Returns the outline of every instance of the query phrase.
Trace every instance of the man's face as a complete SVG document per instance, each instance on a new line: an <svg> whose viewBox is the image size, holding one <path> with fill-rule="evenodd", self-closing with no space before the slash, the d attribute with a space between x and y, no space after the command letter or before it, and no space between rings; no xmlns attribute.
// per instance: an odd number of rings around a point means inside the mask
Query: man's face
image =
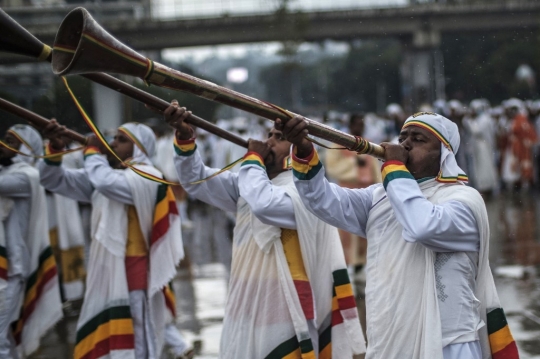
<svg viewBox="0 0 540 359"><path fill-rule="evenodd" d="M399 137L399 143L409 151L409 155L406 166L415 179L436 176L440 169L441 142L428 130L415 126L410 126L401 130Z"/></svg>
<svg viewBox="0 0 540 359"><path fill-rule="evenodd" d="M290 149L291 143L285 139L281 131L272 128L269 132L267 142L270 147L270 154L266 157L265 161L265 165L268 173L275 173L284 171L283 164L285 159L290 153Z"/></svg>
<svg viewBox="0 0 540 359"><path fill-rule="evenodd" d="M364 128L364 119L358 116L350 120L349 129L350 133L355 136L363 136Z"/></svg>
<svg viewBox="0 0 540 359"><path fill-rule="evenodd" d="M110 145L112 149L118 156L123 161L127 160L133 156L133 149L134 143L121 131L117 131L116 135ZM108 160L112 167L116 167L119 164L117 159L111 154L107 154Z"/></svg>
<svg viewBox="0 0 540 359"><path fill-rule="evenodd" d="M13 148L18 150L19 149L21 144L22 144L15 136L8 132L7 132L5 136L4 141L7 145ZM16 154L16 153L8 149L3 146L0 146L0 158L5 159L9 159L13 158Z"/></svg>

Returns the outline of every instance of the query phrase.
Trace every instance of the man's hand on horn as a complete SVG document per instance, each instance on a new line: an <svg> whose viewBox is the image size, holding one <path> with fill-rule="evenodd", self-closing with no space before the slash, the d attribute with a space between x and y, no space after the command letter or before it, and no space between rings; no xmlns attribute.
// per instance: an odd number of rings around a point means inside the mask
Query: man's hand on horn
<svg viewBox="0 0 540 359"><path fill-rule="evenodd" d="M170 106L163 112L165 120L170 126L176 129L176 138L179 140L188 140L194 136L194 132L192 128L188 124L184 122L192 113L191 111L187 111L185 107L180 107L176 100L172 100Z"/></svg>
<svg viewBox="0 0 540 359"><path fill-rule="evenodd" d="M259 155L263 160L264 161L270 153L271 148L270 147L266 141L261 141L252 139L248 139L248 152L253 152L259 154Z"/></svg>
<svg viewBox="0 0 540 359"><path fill-rule="evenodd" d="M300 158L304 158L310 155L313 149L313 145L306 137L308 134L308 124L302 116L297 116L285 121L281 119L276 119L275 124L275 129L282 132L285 138L294 145L296 146L296 155Z"/></svg>
<svg viewBox="0 0 540 359"><path fill-rule="evenodd" d="M56 150L63 150L66 145L62 138L62 137L67 131L66 127L58 123L53 117L50 122L43 128L42 132L44 137L49 139L52 147Z"/></svg>

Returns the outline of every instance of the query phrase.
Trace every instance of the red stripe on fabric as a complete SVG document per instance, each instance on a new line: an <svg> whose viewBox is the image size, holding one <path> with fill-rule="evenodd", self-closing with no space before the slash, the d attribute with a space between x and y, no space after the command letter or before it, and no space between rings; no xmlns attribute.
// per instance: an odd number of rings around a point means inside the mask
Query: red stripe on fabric
<svg viewBox="0 0 540 359"><path fill-rule="evenodd" d="M391 161L386 161L381 167L381 171L386 167L390 165L403 165L404 167L404 163L400 161L394 160L389 160Z"/></svg>
<svg viewBox="0 0 540 359"><path fill-rule="evenodd" d="M23 323L27 321L27 320L33 312L36 306L37 301L39 300L43 291L44 286L53 278L57 275L57 270L56 266L47 271L41 278L37 284L36 290L36 294L33 300L23 309L22 318Z"/></svg>
<svg viewBox="0 0 540 359"><path fill-rule="evenodd" d="M96 359L101 357L109 353L114 350L121 350L134 349L134 338L133 334L127 334L123 335L115 335L101 341L96 344L93 349L86 354L79 359Z"/></svg>
<svg viewBox="0 0 540 359"><path fill-rule="evenodd" d="M294 284L296 288L304 314L307 320L314 319L314 308L312 292L311 287L309 281L293 280Z"/></svg>
<svg viewBox="0 0 540 359"><path fill-rule="evenodd" d="M519 355L517 347L515 341L514 341L509 344L503 349L495 353L492 353L492 358L495 359L519 359Z"/></svg>
<svg viewBox="0 0 540 359"><path fill-rule="evenodd" d="M296 156L296 150L294 150L292 154L293 160L302 164L309 164L310 162L313 158L315 154L315 150L313 146L312 147L310 154L305 158L300 158Z"/></svg>
<svg viewBox="0 0 540 359"><path fill-rule="evenodd" d="M148 256L126 256L125 259L126 273L126 277L129 291L140 290L146 290L148 281Z"/></svg>
<svg viewBox="0 0 540 359"><path fill-rule="evenodd" d="M4 268L0 268L0 278L7 280L8 276L8 271Z"/></svg>
<svg viewBox="0 0 540 359"><path fill-rule="evenodd" d="M340 324L343 323L343 318L340 311L338 310L334 310L332 313L332 326L335 326Z"/></svg>
<svg viewBox="0 0 540 359"><path fill-rule="evenodd" d="M171 214L175 215L179 215L178 208L177 210L176 202L172 201L168 201L169 207L167 215L162 218L156 223L153 226L151 237L151 245L160 239L169 229L170 224L169 217Z"/></svg>
<svg viewBox="0 0 540 359"><path fill-rule="evenodd" d="M355 300L353 296L347 296L349 297L342 298L338 298L338 302L340 310L343 310L352 308L356 308L356 304Z"/></svg>

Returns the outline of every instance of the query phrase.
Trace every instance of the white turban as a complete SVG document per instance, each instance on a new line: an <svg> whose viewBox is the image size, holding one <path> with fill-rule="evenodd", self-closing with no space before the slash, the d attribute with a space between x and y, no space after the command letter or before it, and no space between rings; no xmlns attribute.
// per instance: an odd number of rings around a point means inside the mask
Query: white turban
<svg viewBox="0 0 540 359"><path fill-rule="evenodd" d="M121 125L118 130L121 131L129 137L134 144L133 155L130 162L141 164L152 165L151 158L155 155L156 141L156 137L153 131L149 126L140 123L132 122Z"/></svg>
<svg viewBox="0 0 540 359"><path fill-rule="evenodd" d="M43 142L41 136L37 130L32 127L28 125L18 124L11 127L7 132L15 136L21 143L20 147L18 149L20 152L29 156L25 156L18 153L12 160L13 163L21 162L25 162L31 164L33 164L38 160L34 157L29 157L32 156L41 156L43 153Z"/></svg>
<svg viewBox="0 0 540 359"><path fill-rule="evenodd" d="M460 142L459 130L456 124L448 119L438 114L430 112L420 112L408 118L405 122L403 128L410 126L417 126L427 130L432 133L435 137L441 141L440 171L436 178L438 182L455 183L456 181L467 182L468 178L464 171L458 165L455 156L459 148Z"/></svg>

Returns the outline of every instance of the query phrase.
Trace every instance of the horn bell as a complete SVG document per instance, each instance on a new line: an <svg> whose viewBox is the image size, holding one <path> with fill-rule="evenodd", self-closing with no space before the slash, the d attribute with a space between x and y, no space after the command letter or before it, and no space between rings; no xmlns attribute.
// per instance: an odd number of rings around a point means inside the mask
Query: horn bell
<svg viewBox="0 0 540 359"><path fill-rule="evenodd" d="M19 24L5 12L0 8L0 51L36 58L40 60L51 60L51 51L50 47L44 44Z"/></svg>
<svg viewBox="0 0 540 359"><path fill-rule="evenodd" d="M114 38L97 23L86 9L79 7L73 10L64 18L56 35L52 55L52 67L54 74L61 76L65 75L103 72L130 75L143 78L152 65L146 58Z"/></svg>

